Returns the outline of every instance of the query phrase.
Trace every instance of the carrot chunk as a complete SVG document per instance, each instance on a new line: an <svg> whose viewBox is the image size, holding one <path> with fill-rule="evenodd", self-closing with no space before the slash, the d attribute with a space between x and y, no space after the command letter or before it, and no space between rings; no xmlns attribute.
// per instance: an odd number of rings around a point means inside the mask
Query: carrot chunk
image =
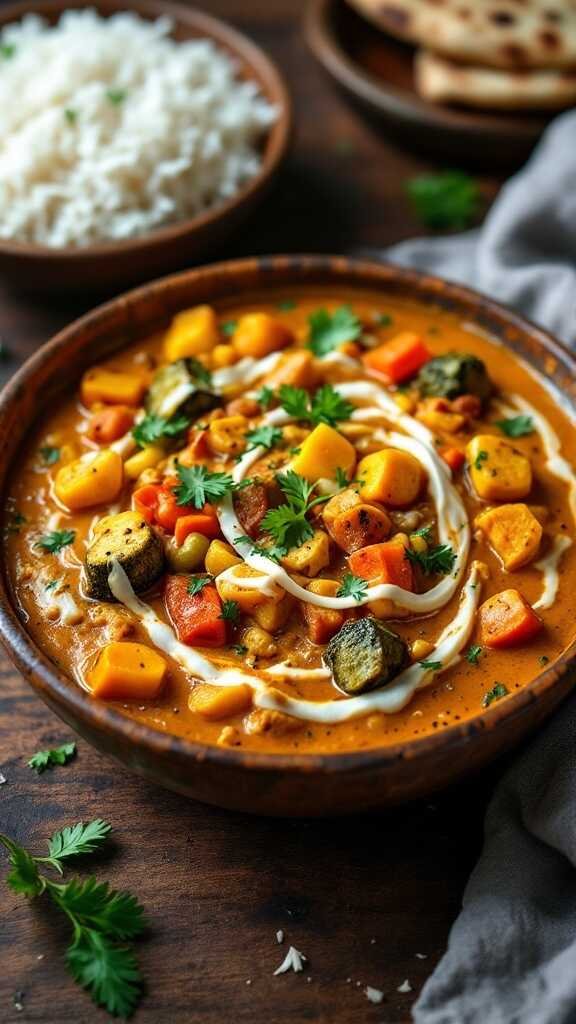
<svg viewBox="0 0 576 1024"><path fill-rule="evenodd" d="M338 631L349 616L345 611L320 607L304 601L301 607L304 620L306 624L308 637L314 644L326 644ZM311 582L307 588L310 592L324 596L335 597L340 586L338 581L327 579L318 579Z"/></svg>
<svg viewBox="0 0 576 1024"><path fill-rule="evenodd" d="M93 696L107 700L152 700L156 698L163 684L167 667L165 660L154 650L140 643L126 642L111 642L103 648L94 667L88 674L87 680Z"/></svg>
<svg viewBox="0 0 576 1024"><path fill-rule="evenodd" d="M222 606L216 587L211 584L204 586L201 591L193 595L188 592L189 577L179 575L167 577L165 586L164 597L167 611L176 630L179 640L185 644L209 647L220 647L226 643L226 622L221 618Z"/></svg>
<svg viewBox="0 0 576 1024"><path fill-rule="evenodd" d="M368 546L352 553L349 558L349 564L351 572L373 584L389 583L410 591L414 589L412 566L406 556L404 544L395 539L388 542Z"/></svg>
<svg viewBox="0 0 576 1024"><path fill-rule="evenodd" d="M462 468L465 463L466 459L465 453L459 449L451 447L444 447L439 449L439 454L453 472L456 473Z"/></svg>
<svg viewBox="0 0 576 1024"><path fill-rule="evenodd" d="M108 445L117 440L129 431L134 421L135 411L125 406L119 405L103 409L93 414L89 422L87 434L89 438L99 444Z"/></svg>
<svg viewBox="0 0 576 1024"><path fill-rule="evenodd" d="M423 339L416 333L406 331L399 334L389 341L366 353L363 357L364 364L370 369L384 377L392 383L400 383L415 375L426 362L431 358L431 354L424 343Z"/></svg>
<svg viewBox="0 0 576 1024"><path fill-rule="evenodd" d="M177 518L174 528L174 535L177 546L181 546L186 538L191 533L198 533L208 538L213 539L220 535L220 529L218 520L210 506L205 505L203 510Z"/></svg>
<svg viewBox="0 0 576 1024"><path fill-rule="evenodd" d="M493 648L504 648L521 645L530 641L542 629L542 622L518 590L508 589L490 597L481 606L478 613L480 628L480 644Z"/></svg>

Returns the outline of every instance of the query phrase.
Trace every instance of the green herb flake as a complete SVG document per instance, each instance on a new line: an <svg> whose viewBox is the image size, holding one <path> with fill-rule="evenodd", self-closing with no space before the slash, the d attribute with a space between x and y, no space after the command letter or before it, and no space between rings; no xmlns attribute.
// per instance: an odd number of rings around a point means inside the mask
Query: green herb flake
<svg viewBox="0 0 576 1024"><path fill-rule="evenodd" d="M483 696L482 705L485 708L489 707L492 703L501 699L509 693L508 689L505 684L498 682Z"/></svg>
<svg viewBox="0 0 576 1024"><path fill-rule="evenodd" d="M11 515L6 526L6 534L20 534L20 527L26 523L27 521L26 517L16 510Z"/></svg>
<svg viewBox="0 0 576 1024"><path fill-rule="evenodd" d="M39 449L41 458L44 464L48 466L54 465L60 458L60 448L49 446L44 446Z"/></svg>
<svg viewBox="0 0 576 1024"><path fill-rule="evenodd" d="M489 457L489 453L484 450L480 450L474 460L474 468L478 471L482 469L483 463L487 461Z"/></svg>
<svg viewBox="0 0 576 1024"><path fill-rule="evenodd" d="M65 765L73 758L76 752L76 743L72 742L55 748L37 751L27 763L28 767L40 774L49 768L59 765Z"/></svg>
<svg viewBox="0 0 576 1024"><path fill-rule="evenodd" d="M245 655L248 651L247 646L241 643L231 645L231 650L236 654L241 657Z"/></svg>
<svg viewBox="0 0 576 1024"><path fill-rule="evenodd" d="M221 323L220 328L221 332L227 337L231 337L235 332L237 328L237 320L230 320Z"/></svg>
<svg viewBox="0 0 576 1024"><path fill-rule="evenodd" d="M379 327L387 327L392 325L394 321L392 315L385 313L376 313L373 318L375 324Z"/></svg>
<svg viewBox="0 0 576 1024"><path fill-rule="evenodd" d="M433 229L464 229L473 222L479 211L481 195L479 185L473 178L461 171L447 171L436 174L422 174L409 180L406 187L415 212L424 225Z"/></svg>
<svg viewBox="0 0 576 1024"><path fill-rule="evenodd" d="M274 390L264 385L256 396L256 400L262 408L267 409L270 405L274 399Z"/></svg>
<svg viewBox="0 0 576 1024"><path fill-rule="evenodd" d="M541 655L538 659L540 665L544 666L548 664L550 660L549 656L545 655Z"/></svg>
<svg viewBox="0 0 576 1024"><path fill-rule="evenodd" d="M420 537L424 539L428 542L430 541L433 529L432 525L428 524L414 531L410 535L410 537Z"/></svg>
<svg viewBox="0 0 576 1024"><path fill-rule="evenodd" d="M40 537L35 545L48 553L55 554L59 552L65 547L74 542L76 534L74 530L53 531Z"/></svg>
<svg viewBox="0 0 576 1024"><path fill-rule="evenodd" d="M186 361L190 372L198 381L208 387L210 387L212 383L212 376L210 372L199 359L192 357L188 357Z"/></svg>
<svg viewBox="0 0 576 1024"><path fill-rule="evenodd" d="M477 666L479 663L479 659L482 653L483 649L480 645L471 645L467 652L466 657L467 662L472 665Z"/></svg>
<svg viewBox="0 0 576 1024"><path fill-rule="evenodd" d="M519 438L533 433L535 429L533 420L530 415L519 415L511 418L495 421L495 425L507 436L511 438Z"/></svg>
<svg viewBox="0 0 576 1024"><path fill-rule="evenodd" d="M233 490L234 482L231 475L219 472L212 472L202 465L187 467L177 463L176 470L181 483L173 489L178 505L191 505L197 509L202 509L206 503L219 501Z"/></svg>
<svg viewBox="0 0 576 1024"><path fill-rule="evenodd" d="M286 312L295 309L297 306L297 302L293 299L287 299L281 300L276 304L276 308L280 311Z"/></svg>
<svg viewBox="0 0 576 1024"><path fill-rule="evenodd" d="M62 579L56 579L50 581L45 585L44 589L50 592L56 588L62 583Z"/></svg>
<svg viewBox="0 0 576 1024"><path fill-rule="evenodd" d="M454 567L456 559L456 555L453 549L450 545L441 544L433 547L425 552L417 552L408 547L406 550L406 555L411 562L420 566L425 575L438 574L446 575L450 573Z"/></svg>
<svg viewBox="0 0 576 1024"><path fill-rule="evenodd" d="M69 124L75 124L78 117L78 112L71 108L66 108L64 111L64 115L66 119Z"/></svg>
<svg viewBox="0 0 576 1024"><path fill-rule="evenodd" d="M235 600L226 600L222 602L222 610L219 618L223 620L235 623L238 621L240 614L240 606Z"/></svg>
<svg viewBox="0 0 576 1024"><path fill-rule="evenodd" d="M282 441L283 435L282 430L277 427L269 425L265 425L253 429L247 432L245 436L249 444L247 451L255 450L255 448L262 447L266 449L271 449L275 447Z"/></svg>
<svg viewBox="0 0 576 1024"><path fill-rule="evenodd" d="M178 437L186 431L192 422L185 416L174 416L168 419L155 414L148 414L132 429L132 435L140 448L152 445L165 438L169 439Z"/></svg>
<svg viewBox="0 0 576 1024"><path fill-rule="evenodd" d="M249 536L239 536L234 538L234 543L238 545L245 545L249 546L251 554L271 559L273 561L278 562L279 558L285 553L283 549L279 549L274 546L267 547L256 543Z"/></svg>
<svg viewBox="0 0 576 1024"><path fill-rule="evenodd" d="M122 104L127 97L127 91L121 88L111 88L106 90L106 98L114 105L118 106Z"/></svg>
<svg viewBox="0 0 576 1024"><path fill-rule="evenodd" d="M10 59L14 57L17 51L14 44L2 43L0 46L0 56L5 59Z"/></svg>
<svg viewBox="0 0 576 1024"><path fill-rule="evenodd" d="M430 660L423 660L418 663L422 668L428 671L439 671L442 667L442 662L438 661Z"/></svg>
<svg viewBox="0 0 576 1024"><path fill-rule="evenodd" d="M345 471L341 467L337 467L335 474L335 481L340 489L346 488L349 483L348 477Z"/></svg>
<svg viewBox="0 0 576 1024"><path fill-rule="evenodd" d="M329 353L340 345L358 338L362 330L360 321L349 305L341 305L331 315L324 307L311 313L308 318L309 330L309 336L308 345L317 357L321 357Z"/></svg>
<svg viewBox="0 0 576 1024"><path fill-rule="evenodd" d="M188 594L194 596L200 593L204 587L213 582L213 578L210 576L196 576L191 576L187 589Z"/></svg>
<svg viewBox="0 0 576 1024"><path fill-rule="evenodd" d="M351 573L346 573L343 577L339 588L336 593L336 597L353 597L357 602L361 602L365 598L368 588L367 581Z"/></svg>

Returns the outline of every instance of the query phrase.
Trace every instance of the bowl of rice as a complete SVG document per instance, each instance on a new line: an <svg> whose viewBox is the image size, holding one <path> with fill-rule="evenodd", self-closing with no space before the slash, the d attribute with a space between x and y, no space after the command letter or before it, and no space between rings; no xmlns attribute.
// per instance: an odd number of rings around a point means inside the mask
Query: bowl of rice
<svg viewBox="0 0 576 1024"><path fill-rule="evenodd" d="M283 79L265 53L231 26L192 8L149 0L78 0L69 5L61 0L42 0L0 8L0 274L20 285L44 290L109 289L197 261L229 236L262 199L286 154L291 128L291 102Z"/></svg>

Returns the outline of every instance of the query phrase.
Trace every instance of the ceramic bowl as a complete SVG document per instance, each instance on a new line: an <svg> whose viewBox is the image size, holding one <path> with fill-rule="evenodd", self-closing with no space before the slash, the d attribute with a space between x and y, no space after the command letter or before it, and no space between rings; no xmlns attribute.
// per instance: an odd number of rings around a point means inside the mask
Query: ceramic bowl
<svg viewBox="0 0 576 1024"><path fill-rule="evenodd" d="M527 686L468 720L431 735L369 751L320 756L315 754L275 755L205 745L166 735L131 720L112 707L94 700L70 678L62 673L32 641L17 610L3 563L0 578L0 638L17 667L48 706L91 744L138 773L166 787L205 802L260 814L297 816L357 812L401 803L447 785L512 747L541 723L567 694L572 684L576 642ZM68 327L42 348L18 372L0 396L0 491L5 492L11 469L16 465L23 441L39 416L73 386L87 366L167 325L176 311L199 302L215 302L251 294L256 301L274 289L297 296L300 289L312 285L380 291L383 296L410 298L430 306L447 308L487 331L546 376L576 411L576 363L573 356L549 334L493 301L460 286L392 266L325 256L280 256L215 264L153 282L103 305Z"/></svg>
<svg viewBox="0 0 576 1024"><path fill-rule="evenodd" d="M262 161L260 170L230 199L193 218L178 222L126 241L100 243L84 248L53 248L31 244L11 242L0 239L0 273L18 286L50 293L74 290L118 291L120 287L198 262L230 236L255 208L267 192L287 152L292 126L291 100L282 76L268 57L256 44L226 23L191 7L154 0L41 0L0 7L0 28L33 12L54 24L67 9L95 8L104 18L122 11L130 11L149 21L167 15L173 22L173 37L179 41L206 37L236 60L241 77L255 81L261 92L277 109L279 117L262 140Z"/></svg>

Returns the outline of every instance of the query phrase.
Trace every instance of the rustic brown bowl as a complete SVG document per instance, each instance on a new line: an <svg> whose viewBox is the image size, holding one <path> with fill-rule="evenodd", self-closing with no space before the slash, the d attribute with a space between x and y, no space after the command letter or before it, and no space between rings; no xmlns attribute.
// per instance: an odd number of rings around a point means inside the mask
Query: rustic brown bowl
<svg viewBox="0 0 576 1024"><path fill-rule="evenodd" d="M465 723L452 725L439 733L374 750L336 755L268 755L199 744L166 735L127 718L112 707L94 700L70 678L62 674L26 633L3 567L0 578L0 638L16 665L50 708L95 747L119 759L132 770L171 789L209 803L269 815L317 815L361 811L396 804L443 787L517 743L556 707L572 686L576 642L529 685ZM450 309L494 335L549 379L576 411L576 359L552 337L502 306L465 288L393 266L325 256L280 256L216 264L148 284L100 307L68 327L35 354L15 376L0 395L0 490L4 493L22 443L34 423L73 384L90 364L166 325L175 312L197 302L218 302L253 294L256 301L272 289L289 289L292 295L305 285L363 288Z"/></svg>
<svg viewBox="0 0 576 1024"><path fill-rule="evenodd" d="M343 0L309 0L305 17L305 35L311 50L332 78L362 107L403 142L438 159L450 160L489 168L517 164L526 158L554 114L542 112L507 112L472 110L428 103L415 92L413 81L414 47L397 41L364 19Z"/></svg>
<svg viewBox="0 0 576 1024"><path fill-rule="evenodd" d="M0 28L33 12L53 23L68 9L94 8L105 18L121 11L129 11L151 21L165 14L173 19L173 38L180 41L201 37L209 38L237 61L241 77L256 81L261 93L278 109L278 117L262 142L262 163L260 171L230 199L193 218L170 225L130 240L97 244L84 248L57 249L31 244L11 242L0 239L0 273L21 288L57 292L76 290L118 291L123 287L168 271L193 264L204 258L235 231L261 201L272 183L286 154L292 130L292 105L284 80L275 65L255 43L227 24L194 8L160 0L41 0L34 3L28 1L0 8Z"/></svg>

